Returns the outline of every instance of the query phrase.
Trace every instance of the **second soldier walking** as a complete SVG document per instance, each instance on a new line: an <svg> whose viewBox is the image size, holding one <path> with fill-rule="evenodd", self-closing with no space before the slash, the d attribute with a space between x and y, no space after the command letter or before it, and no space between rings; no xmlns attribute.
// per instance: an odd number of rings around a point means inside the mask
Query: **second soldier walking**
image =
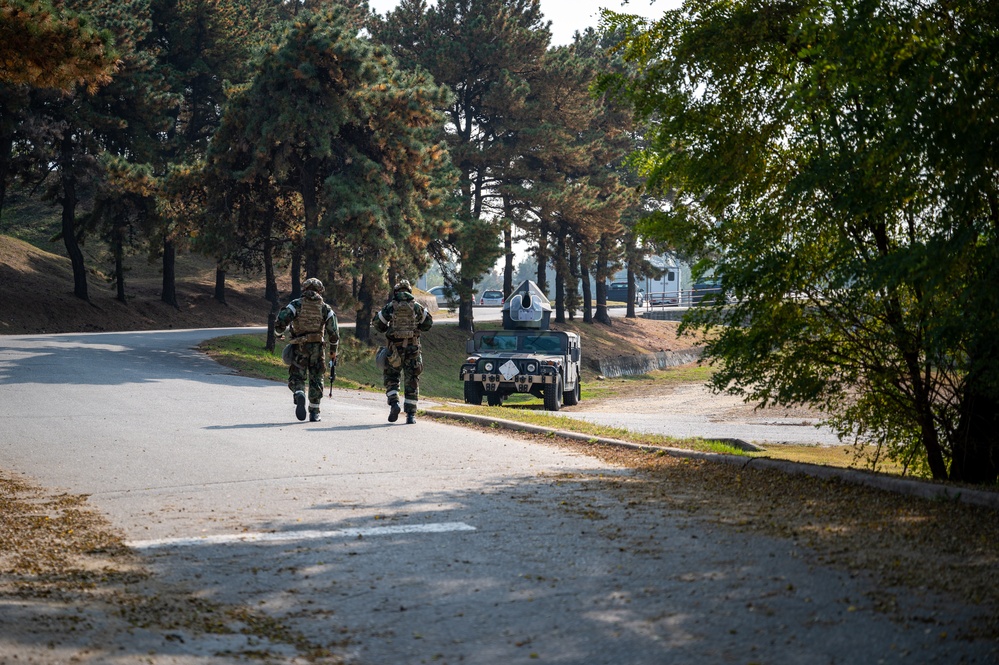
<svg viewBox="0 0 999 665"><path fill-rule="evenodd" d="M423 364L420 341L420 334L431 329L434 321L426 308L415 300L409 281L404 279L394 285L392 298L372 320L373 327L386 335L388 352L383 371L383 380L389 407L388 422L395 422L400 415L399 392L401 376L405 374L403 409L406 415L406 424L416 423L415 418L419 394L419 377L423 370Z"/></svg>
<svg viewBox="0 0 999 665"><path fill-rule="evenodd" d="M340 340L337 318L331 307L321 298L325 288L319 279L309 278L302 284L302 297L293 300L278 313L275 324L275 332L280 335L290 328L291 338L289 345L294 347L290 356L288 385L293 394L293 400L296 406L296 415L299 420L305 420L307 408L309 420L314 423L320 421L320 403L323 396L325 374L328 364L336 360ZM305 385L308 384L308 408L306 404ZM329 361L325 356L327 344L329 348Z"/></svg>

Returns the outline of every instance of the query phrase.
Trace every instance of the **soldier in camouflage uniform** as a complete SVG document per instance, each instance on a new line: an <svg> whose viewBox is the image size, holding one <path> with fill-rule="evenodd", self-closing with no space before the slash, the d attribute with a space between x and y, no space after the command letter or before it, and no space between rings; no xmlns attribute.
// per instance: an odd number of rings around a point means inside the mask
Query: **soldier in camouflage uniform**
<svg viewBox="0 0 999 665"><path fill-rule="evenodd" d="M337 317L330 306L323 301L324 285L317 278L308 278L302 286L302 297L292 301L279 312L275 324L275 332L280 335L290 328L291 338L289 344L294 345L289 373L288 385L294 395L293 400L296 406L296 415L299 420L306 420L306 400L305 387L308 382L308 414L310 422L320 422L320 403L323 397L325 372L329 364L336 360L340 340ZM329 361L325 358L326 345L329 345Z"/></svg>
<svg viewBox="0 0 999 665"><path fill-rule="evenodd" d="M392 298L371 322L374 328L387 336L388 354L383 372L383 379L390 412L387 420L394 423L400 414L399 391L401 374L405 371L404 406L407 424L415 423L419 390L419 377L423 369L420 341L420 333L430 330L433 324L432 317L423 305L415 301L410 284L407 280L402 280L394 286Z"/></svg>

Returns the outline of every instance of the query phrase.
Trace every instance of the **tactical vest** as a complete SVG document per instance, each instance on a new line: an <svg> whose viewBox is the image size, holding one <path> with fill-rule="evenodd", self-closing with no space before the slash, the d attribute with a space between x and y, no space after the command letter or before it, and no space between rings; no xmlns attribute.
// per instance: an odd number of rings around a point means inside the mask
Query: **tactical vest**
<svg viewBox="0 0 999 665"><path fill-rule="evenodd" d="M417 331L417 324L415 306L415 302L405 301L395 301L393 305L393 315L391 329L392 336L400 338L409 338L414 336Z"/></svg>
<svg viewBox="0 0 999 665"><path fill-rule="evenodd" d="M324 302L321 296L316 295L314 298L305 296L301 300L300 310L291 325L293 336L292 343L323 342L325 322L323 316L323 308Z"/></svg>

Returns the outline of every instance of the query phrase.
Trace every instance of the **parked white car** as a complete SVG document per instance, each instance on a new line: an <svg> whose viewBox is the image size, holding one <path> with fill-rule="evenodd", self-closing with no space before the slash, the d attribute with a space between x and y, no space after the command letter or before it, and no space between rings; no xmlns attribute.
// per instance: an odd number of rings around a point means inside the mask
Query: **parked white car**
<svg viewBox="0 0 999 665"><path fill-rule="evenodd" d="M504 301L504 297L502 291L496 290L485 290L479 300L479 305L488 306L501 306Z"/></svg>
<svg viewBox="0 0 999 665"><path fill-rule="evenodd" d="M450 307L452 302L456 303L457 299L457 294L454 293L452 289L444 285L431 287L428 291L429 293L435 296L438 306L443 307Z"/></svg>

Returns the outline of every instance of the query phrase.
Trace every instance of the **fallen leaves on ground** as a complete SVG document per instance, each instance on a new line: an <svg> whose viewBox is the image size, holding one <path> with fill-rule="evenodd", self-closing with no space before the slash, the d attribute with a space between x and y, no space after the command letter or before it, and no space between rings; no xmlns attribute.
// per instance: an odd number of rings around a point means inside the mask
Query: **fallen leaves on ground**
<svg viewBox="0 0 999 665"><path fill-rule="evenodd" d="M162 632L164 640L184 640L176 633L242 635L268 640L246 654L231 654L267 660L270 655L266 643L290 645L309 662L340 663L332 648L344 645L344 641L323 645L313 643L278 619L255 610L213 602L184 592L159 587L141 561L101 514L89 507L86 495L61 494L53 496L17 478L0 475L0 603L31 606L32 626L5 625L6 640L16 641L18 632L31 636L30 643L37 643L39 634L48 634L53 644L69 634L99 634L109 643L95 646L88 639L86 649L114 647L115 638L105 630L95 631L91 622L99 615L121 619L121 633L136 627ZM79 608L87 608L91 613L82 614Z"/></svg>

